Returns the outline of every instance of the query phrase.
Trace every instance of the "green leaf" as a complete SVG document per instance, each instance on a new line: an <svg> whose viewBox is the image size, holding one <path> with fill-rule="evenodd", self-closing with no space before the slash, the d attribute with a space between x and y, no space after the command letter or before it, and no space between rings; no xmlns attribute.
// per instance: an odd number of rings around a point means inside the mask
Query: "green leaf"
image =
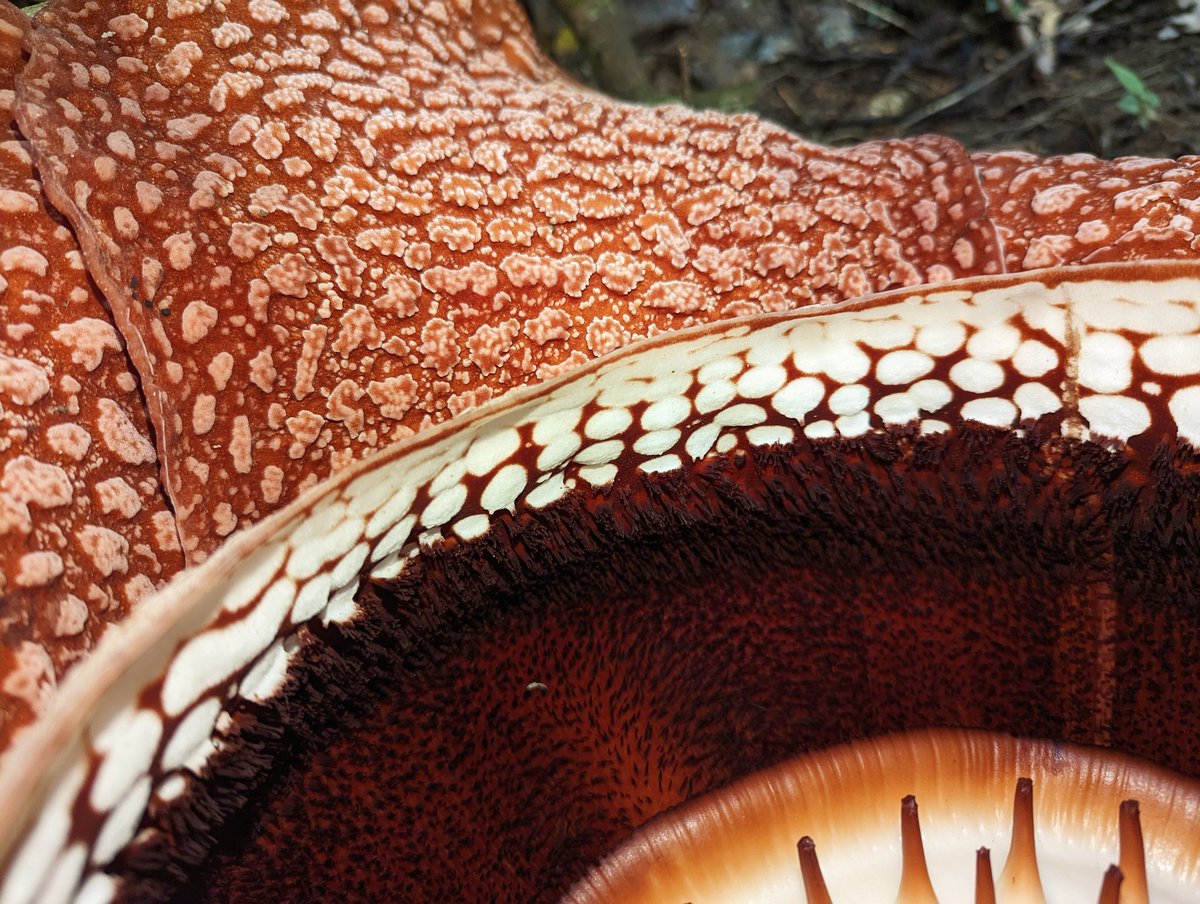
<svg viewBox="0 0 1200 904"><path fill-rule="evenodd" d="M1157 103L1157 98L1145 85L1141 78L1132 70L1115 61L1112 57L1104 57L1105 63L1123 88L1131 95L1140 98L1154 97Z"/></svg>
<svg viewBox="0 0 1200 904"><path fill-rule="evenodd" d="M1118 109L1122 112L1135 117L1143 129L1147 128L1149 123L1155 120L1161 103L1159 96L1148 88L1135 72L1120 64L1110 57L1105 57L1104 61L1126 93L1117 102Z"/></svg>
<svg viewBox="0 0 1200 904"><path fill-rule="evenodd" d="M566 27L562 27L557 32L552 42L552 47L553 53L560 56L564 56L578 52L580 47L577 37L574 31Z"/></svg>

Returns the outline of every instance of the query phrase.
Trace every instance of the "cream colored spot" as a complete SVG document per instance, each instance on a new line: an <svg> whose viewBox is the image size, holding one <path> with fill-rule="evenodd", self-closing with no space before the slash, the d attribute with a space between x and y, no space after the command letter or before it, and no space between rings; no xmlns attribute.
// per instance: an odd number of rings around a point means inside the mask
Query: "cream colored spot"
<svg viewBox="0 0 1200 904"><path fill-rule="evenodd" d="M2 687L3 691L25 702L36 711L40 711L46 699L55 687L55 679L53 663L44 647L30 641L22 641L16 651L16 665L5 678Z"/></svg>
<svg viewBox="0 0 1200 904"><path fill-rule="evenodd" d="M207 371L213 381L215 390L220 393L225 389L233 373L234 363L233 356L228 352L222 351L215 356L208 366Z"/></svg>
<svg viewBox="0 0 1200 904"><path fill-rule="evenodd" d="M1021 419L1035 419L1059 411L1062 407L1062 401L1051 389L1040 383L1026 383L1018 387L1014 393L1014 400L1018 407Z"/></svg>
<svg viewBox="0 0 1200 904"><path fill-rule="evenodd" d="M112 157L105 155L96 157L93 161L93 169L97 177L104 182L111 182L116 178L118 171L118 164Z"/></svg>
<svg viewBox="0 0 1200 904"><path fill-rule="evenodd" d="M1036 269L1054 266L1067 259L1072 250L1072 237L1062 235L1052 235L1050 236L1039 236L1031 241L1021 264L1022 269Z"/></svg>
<svg viewBox="0 0 1200 904"><path fill-rule="evenodd" d="M154 531L153 535L155 548L166 551L176 551L180 549L179 539L176 521L172 513L168 511L154 512L151 518Z"/></svg>
<svg viewBox="0 0 1200 904"><path fill-rule="evenodd" d="M147 20L133 13L111 17L108 22L108 29L114 32L115 36L123 42L129 42L138 38L146 32L149 26Z"/></svg>
<svg viewBox="0 0 1200 904"><path fill-rule="evenodd" d="M384 295L374 299L372 304L379 309L393 313L399 318L407 318L416 313L418 309L417 301L421 294L421 286L414 280L400 274L391 274L385 278L381 284L385 291Z"/></svg>
<svg viewBox="0 0 1200 904"><path fill-rule="evenodd" d="M195 240L190 232L173 234L163 241L162 246L167 255L168 264L175 270L184 270L191 266L196 246Z"/></svg>
<svg viewBox="0 0 1200 904"><path fill-rule="evenodd" d="M1076 240L1085 244L1096 244L1106 241L1111 233L1111 228L1108 223L1101 220L1089 220L1080 224L1077 229L1075 235Z"/></svg>
<svg viewBox="0 0 1200 904"><path fill-rule="evenodd" d="M118 476L99 482L94 489L100 510L106 514L118 513L122 518L128 519L134 517L142 508L141 500L136 490L123 478Z"/></svg>
<svg viewBox="0 0 1200 904"><path fill-rule="evenodd" d="M38 210L38 200L32 195L25 192L12 189L6 188L0 190L0 213L4 213L14 215L34 213Z"/></svg>
<svg viewBox="0 0 1200 904"><path fill-rule="evenodd" d="M1174 392L1169 400L1168 407L1170 412L1175 421L1177 430L1180 436L1195 447L1200 448L1200 387L1192 386Z"/></svg>
<svg viewBox="0 0 1200 904"><path fill-rule="evenodd" d="M263 471L263 475L260 486L264 502L268 504L275 504L281 498L284 479L284 471L275 465L268 465Z"/></svg>
<svg viewBox="0 0 1200 904"><path fill-rule="evenodd" d="M167 135L173 141L192 142L200 132L212 122L212 117L198 112L187 116L168 120L166 124Z"/></svg>
<svg viewBox="0 0 1200 904"><path fill-rule="evenodd" d="M296 135L306 143L317 158L327 162L332 162L336 157L338 148L337 141L341 134L341 129L337 122L328 118L319 116L307 119L296 128Z"/></svg>
<svg viewBox="0 0 1200 904"><path fill-rule="evenodd" d="M438 216L431 219L426 227L429 238L433 241L443 243L451 250L457 252L470 252L480 240L483 232L475 221L459 217L445 216Z"/></svg>
<svg viewBox="0 0 1200 904"><path fill-rule="evenodd" d="M109 323L95 318L82 318L75 321L59 325L50 333L54 339L68 348L73 363L81 365L89 372L96 370L102 362L106 350L119 351L121 347L115 328Z"/></svg>
<svg viewBox="0 0 1200 904"><path fill-rule="evenodd" d="M316 439L325 422L324 418L314 412L307 410L301 410L297 415L286 419L285 424L294 441L289 448L288 452L289 458L296 459L302 457L307 449Z"/></svg>
<svg viewBox="0 0 1200 904"><path fill-rule="evenodd" d="M959 361L951 369L949 375L952 382L960 388L968 392L980 394L994 390L1003 383L1004 375L1003 369L995 362L970 358ZM983 421L988 424L993 421Z"/></svg>
<svg viewBox="0 0 1200 904"><path fill-rule="evenodd" d="M18 587L30 588L47 586L62 574L64 570L64 564L60 555L51 551L39 551L25 554L19 559L15 582Z"/></svg>
<svg viewBox="0 0 1200 904"><path fill-rule="evenodd" d="M252 439L248 416L238 415L234 419L230 437L229 450L235 469L240 475L250 473L252 461Z"/></svg>
<svg viewBox="0 0 1200 904"><path fill-rule="evenodd" d="M86 626L89 615L88 607L81 599L72 594L66 594L58 601L58 611L54 629L56 636L61 637L75 636L81 633Z"/></svg>
<svg viewBox="0 0 1200 904"><path fill-rule="evenodd" d="M57 453L77 462L82 460L86 455L91 445L92 439L89 433L80 425L73 423L51 425L46 432L47 439L51 449Z"/></svg>
<svg viewBox="0 0 1200 904"><path fill-rule="evenodd" d="M264 159L273 160L281 156L290 136L284 124L275 119L264 124L256 133L252 145L256 152Z"/></svg>
<svg viewBox="0 0 1200 904"><path fill-rule="evenodd" d="M303 333L303 345L296 366L296 372L292 395L298 400L302 400L313 391L318 366L328 335L328 327L321 325L314 325Z"/></svg>
<svg viewBox="0 0 1200 904"><path fill-rule="evenodd" d="M265 393L271 391L277 376L277 372L273 364L272 349L268 347L259 351L250 362L249 369L250 382Z"/></svg>
<svg viewBox="0 0 1200 904"><path fill-rule="evenodd" d="M23 272L40 277L45 277L49 269L49 262L41 252L24 245L15 245L0 252L0 270L10 273L15 272Z"/></svg>
<svg viewBox="0 0 1200 904"><path fill-rule="evenodd" d="M643 304L648 307L667 311L676 314L694 313L707 307L708 298L706 292L699 286L691 282L679 280L662 282L656 284L647 291L643 299ZM622 280L602 272L601 278L609 288L625 284Z"/></svg>
<svg viewBox="0 0 1200 904"><path fill-rule="evenodd" d="M114 226L119 236L126 240L132 240L138 237L140 229L138 222L134 214L127 207L117 206L113 212Z"/></svg>
<svg viewBox="0 0 1200 904"><path fill-rule="evenodd" d="M617 252L603 252L596 261L597 271L604 285L611 290L621 295L627 294L637 287L645 277L645 264L640 260L630 255Z"/></svg>
<svg viewBox="0 0 1200 904"><path fill-rule="evenodd" d="M98 425L100 435L106 447L126 464L147 464L156 460L153 447L147 438L133 424L124 410L110 399L101 399L96 403L99 410Z"/></svg>
<svg viewBox="0 0 1200 904"><path fill-rule="evenodd" d="M0 354L0 395L8 399L11 404L26 406L32 405L44 397L51 390L47 373L40 367L29 361Z"/></svg>
<svg viewBox="0 0 1200 904"><path fill-rule="evenodd" d="M131 576L122 584L122 594L129 605L134 605L154 592L156 588L153 583L147 575L138 573Z"/></svg>
<svg viewBox="0 0 1200 904"><path fill-rule="evenodd" d="M1038 191L1031 200L1031 211L1038 216L1053 216L1067 212L1074 206L1077 201L1084 197L1089 193L1088 189L1082 186L1073 184L1062 184Z"/></svg>
<svg viewBox="0 0 1200 904"><path fill-rule="evenodd" d="M106 144L110 151L123 159L131 161L136 158L136 149L132 140L126 132L120 130L109 133L106 137Z"/></svg>
<svg viewBox="0 0 1200 904"><path fill-rule="evenodd" d="M1017 372L1023 376L1037 379L1058 365L1058 355L1056 351L1038 340L1029 339L1022 342L1013 357L1013 365Z"/></svg>
<svg viewBox="0 0 1200 904"><path fill-rule="evenodd" d="M135 186L135 194L140 208L144 214L153 214L161 207L163 196L161 189L150 183L142 181L138 181Z"/></svg>
<svg viewBox="0 0 1200 904"><path fill-rule="evenodd" d="M289 18L289 14L284 6L274 0L250 0L248 8L251 16L255 21L264 24L275 25Z"/></svg>
<svg viewBox="0 0 1200 904"><path fill-rule="evenodd" d="M368 383L366 394L379 408L383 417L401 421L417 400L418 384L412 376L406 374Z"/></svg>
<svg viewBox="0 0 1200 904"><path fill-rule="evenodd" d="M212 29L213 44L221 49L226 49L237 44L245 43L253 40L253 32L245 23L227 21Z"/></svg>
<svg viewBox="0 0 1200 904"><path fill-rule="evenodd" d="M265 224L259 223L236 222L232 224L227 244L230 249L236 257L242 260L251 260L260 252L269 247L271 243L271 231Z"/></svg>
<svg viewBox="0 0 1200 904"><path fill-rule="evenodd" d="M216 413L215 403L216 399L212 394L198 394L195 399L192 412L192 430L197 435L204 435L211 431L215 423Z"/></svg>
<svg viewBox="0 0 1200 904"><path fill-rule="evenodd" d="M1200 373L1200 336L1191 335L1153 337L1143 342L1139 350L1140 356L1148 368L1155 373L1170 376L1190 376Z"/></svg>
<svg viewBox="0 0 1200 904"><path fill-rule="evenodd" d="M927 354L910 349L900 349L888 353L881 358L876 367L876 378L885 385L902 385L915 382L930 372L934 366L934 360Z"/></svg>
<svg viewBox="0 0 1200 904"><path fill-rule="evenodd" d="M0 482L0 534L13 530L26 535L32 530L32 522L29 505L44 509L56 508L69 505L73 498L72 486L67 472L59 466L42 462L26 455L20 455L6 463Z"/></svg>
<svg viewBox="0 0 1200 904"><path fill-rule="evenodd" d="M922 327L916 332L915 345L918 350L934 357L946 357L958 351L967 339L966 329L962 324L954 321L933 323Z"/></svg>
<svg viewBox="0 0 1200 904"><path fill-rule="evenodd" d="M168 19L175 19L197 14L207 9L211 0L167 0L167 13Z"/></svg>
<svg viewBox="0 0 1200 904"><path fill-rule="evenodd" d="M1103 436L1125 441L1143 432L1149 428L1152 418L1149 410L1142 400L1120 396L1100 395L1089 395L1079 399L1079 413L1087 422L1089 430L1093 436Z"/></svg>
<svg viewBox="0 0 1200 904"><path fill-rule="evenodd" d="M1011 400L995 397L973 399L964 404L961 410L961 414L964 419L975 421L986 425L1000 427L1009 427L1015 422L1018 412L1016 405Z"/></svg>
<svg viewBox="0 0 1200 904"><path fill-rule="evenodd" d="M201 48L193 41L186 41L178 44L168 51L156 65L156 70L163 81L170 85L177 85L183 82L191 74L193 66L202 59L203 55Z"/></svg>
<svg viewBox="0 0 1200 904"><path fill-rule="evenodd" d="M182 339L191 344L195 344L205 338L216 323L218 318L218 313L215 308L203 301L195 300L188 303L183 312L181 320L182 328Z"/></svg>
<svg viewBox="0 0 1200 904"><path fill-rule="evenodd" d="M448 375L453 367L458 363L461 351L458 341L458 335L452 322L440 318L431 318L423 327L421 335L422 343L420 349L424 357L421 366L434 369L441 376Z"/></svg>
<svg viewBox="0 0 1200 904"><path fill-rule="evenodd" d="M218 537L226 537L234 532L234 528L238 527L238 517L233 512L233 507L227 502L222 502L212 509L212 526Z"/></svg>
<svg viewBox="0 0 1200 904"><path fill-rule="evenodd" d="M129 545L126 539L110 529L87 524L75 534L81 549L92 561L95 568L103 577L108 577L117 572L127 572Z"/></svg>
<svg viewBox="0 0 1200 904"><path fill-rule="evenodd" d="M1128 389L1132 382L1131 364L1134 353L1133 345L1122 336L1114 333L1089 333L1081 340L1078 363L1078 378L1080 385L1101 393L1120 393Z"/></svg>
<svg viewBox="0 0 1200 904"><path fill-rule="evenodd" d="M601 317L592 320L587 326L585 338L588 347L592 354L598 356L610 353L628 343L632 337L629 331L622 326L619 321L611 317Z"/></svg>
<svg viewBox="0 0 1200 904"><path fill-rule="evenodd" d="M999 361L1011 358L1021 341L1021 333L1014 327L1006 323L991 326L977 332L969 338L967 345L967 352L973 358L989 361Z"/></svg>
<svg viewBox="0 0 1200 904"><path fill-rule="evenodd" d="M297 298L304 298L307 294L307 284L315 280L318 276L308 265L300 254L288 253L283 256L278 263L268 268L264 274L272 290L279 294Z"/></svg>

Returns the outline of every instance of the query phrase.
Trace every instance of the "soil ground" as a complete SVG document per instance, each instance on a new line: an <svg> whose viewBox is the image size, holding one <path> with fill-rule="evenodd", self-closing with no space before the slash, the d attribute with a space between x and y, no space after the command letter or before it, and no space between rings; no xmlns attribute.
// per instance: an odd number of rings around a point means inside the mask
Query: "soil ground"
<svg viewBox="0 0 1200 904"><path fill-rule="evenodd" d="M1045 154L1087 152L1102 156L1178 156L1200 153L1200 0L787 0L525 0L544 46L574 76L607 92L642 101L681 100L692 105L756 112L812 140L838 145L876 138L935 132L952 136L972 149L1018 148ZM1157 98L1130 99L1105 59L1126 67L1140 86Z"/></svg>

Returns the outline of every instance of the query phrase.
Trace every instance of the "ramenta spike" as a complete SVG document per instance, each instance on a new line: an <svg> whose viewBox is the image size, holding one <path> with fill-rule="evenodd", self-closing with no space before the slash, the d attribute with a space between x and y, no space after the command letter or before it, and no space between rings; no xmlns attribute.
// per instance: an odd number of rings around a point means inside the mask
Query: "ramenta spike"
<svg viewBox="0 0 1200 904"><path fill-rule="evenodd" d="M1037 859L1034 825L1033 800L1033 786L1030 777L1018 778L1014 799L1012 837L1009 853L1000 878L997 899L1002 904L1019 901L1023 904L1045 904L1045 897L1041 882Z"/></svg>
<svg viewBox="0 0 1200 904"><path fill-rule="evenodd" d="M799 840L797 847L800 866L804 884L807 904L833 904L830 896L822 874L815 850L815 845L811 837L805 836Z"/></svg>
<svg viewBox="0 0 1200 904"><path fill-rule="evenodd" d="M916 797L910 794L901 801L901 824L903 859L903 868L897 900L897 904L938 904L929 876L919 822Z"/></svg>
<svg viewBox="0 0 1200 904"><path fill-rule="evenodd" d="M1120 869L1124 876L1121 897L1121 904L1149 904L1149 895L1144 846L1140 818L1140 810L1138 800L1131 800L1121 802L1119 819L1120 847Z"/></svg>
<svg viewBox="0 0 1200 904"><path fill-rule="evenodd" d="M996 904L995 889L990 856L990 850L986 847L980 847L977 851L976 860L975 904Z"/></svg>
<svg viewBox="0 0 1200 904"><path fill-rule="evenodd" d="M1121 869L1117 865L1112 865L1107 870L1104 877L1099 898L1099 904L1122 904L1122 897L1121 893L1123 876Z"/></svg>

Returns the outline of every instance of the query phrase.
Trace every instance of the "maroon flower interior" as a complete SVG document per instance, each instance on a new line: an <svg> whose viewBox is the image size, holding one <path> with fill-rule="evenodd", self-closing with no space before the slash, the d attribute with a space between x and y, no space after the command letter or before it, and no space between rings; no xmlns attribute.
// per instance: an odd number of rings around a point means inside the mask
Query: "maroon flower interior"
<svg viewBox="0 0 1200 904"><path fill-rule="evenodd" d="M1164 444L1147 465L1096 445L1063 440L1043 425L1025 435L971 427L941 438L894 434L730 453L673 475L628 477L606 490L575 494L542 513L505 517L487 537L422 556L401 580L360 592L366 616L343 628L311 629L290 689L275 707L244 706L236 715L241 742L217 760L202 798L158 820L159 840L127 851L119 865L134 894L208 901L354 899L552 901L632 828L677 802L802 751L909 727L955 725L1108 746L1194 775L1200 772L1196 615L1191 501L1196 495L1195 455ZM220 840L207 856L209 830Z"/></svg>

